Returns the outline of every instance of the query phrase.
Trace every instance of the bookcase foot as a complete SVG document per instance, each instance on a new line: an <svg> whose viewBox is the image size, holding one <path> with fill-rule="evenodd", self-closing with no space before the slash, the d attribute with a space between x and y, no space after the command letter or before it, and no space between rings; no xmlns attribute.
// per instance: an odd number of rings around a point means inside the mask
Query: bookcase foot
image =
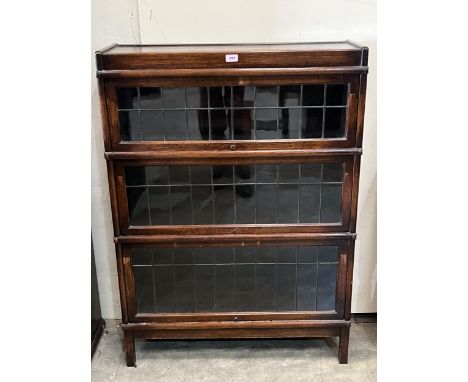
<svg viewBox="0 0 468 382"><path fill-rule="evenodd" d="M341 364L347 364L348 362L348 356L349 340L350 328L348 327L344 327L346 328L341 328L340 332L339 343L338 356L340 365Z"/></svg>
<svg viewBox="0 0 468 382"><path fill-rule="evenodd" d="M135 367L136 365L135 345L134 336L128 332L124 332L124 349L127 367Z"/></svg>

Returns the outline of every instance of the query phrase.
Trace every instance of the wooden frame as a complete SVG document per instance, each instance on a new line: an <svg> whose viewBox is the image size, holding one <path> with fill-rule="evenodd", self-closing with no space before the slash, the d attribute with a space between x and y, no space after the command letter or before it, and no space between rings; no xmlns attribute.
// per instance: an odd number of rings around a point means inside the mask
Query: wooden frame
<svg viewBox="0 0 468 382"><path fill-rule="evenodd" d="M303 242L309 245L338 245L339 249L339 253L337 273L336 302L334 311L313 312L273 313L240 312L232 313L193 313L163 314L138 314L135 296L135 289L131 253L129 249L140 246L156 246L150 241L143 243L123 246L124 272L127 300L127 311L129 322L188 322L229 321L233 320L241 322L246 321L261 321L266 319L277 320L344 319L346 278L347 276L347 264L348 242L344 240L317 239L312 236L308 237L304 237ZM199 247L206 246L206 243L198 241L192 241L191 243L181 242L179 236L173 236L172 242L166 242L157 244L158 247ZM230 246L229 242L220 237L215 241L210 242L210 246L215 247ZM262 241L258 241L251 246L267 246L272 244L267 235ZM275 241L274 246L290 245L292 241L284 240L282 241ZM237 239L240 246L245 246L245 239L243 235L238 235Z"/></svg>
<svg viewBox="0 0 468 382"><path fill-rule="evenodd" d="M128 366L136 365L134 339L241 338L328 337L339 337L339 362L347 363L348 354L354 249L365 101L368 49L350 41L327 43L157 46L113 45L96 53L99 90L116 250L124 336L124 347ZM337 242L339 246L339 260L335 311L253 312L138 314L136 310L133 268L129 249L135 247L189 247L323 245ZM342 161L345 165L342 194L342 216L340 224L280 224L137 226L129 226L125 185L124 167L145 165L240 164L325 162ZM338 84L348 83L348 107L345 138L268 140L182 141L131 141L121 142L116 101L116 88L121 87L145 87L234 86L300 84ZM239 62L225 63L225 54L239 54Z"/></svg>
<svg viewBox="0 0 468 382"><path fill-rule="evenodd" d="M348 148L354 147L356 143L358 106L356 102L356 95L359 88L359 78L354 75L339 75L335 74L319 75L312 77L305 75L287 76L287 69L283 69L273 77L255 77L251 75L244 75L240 77L216 78L208 77L206 72L202 78L196 71L189 72L182 77L160 77L148 79L113 79L108 81L106 85L107 103L107 108L109 112L109 130L112 150L127 152L136 151L211 150L266 150ZM264 85L299 84L303 85L312 84L344 84L348 85L347 117L345 138L269 140L246 141L242 140L216 141L121 141L118 116L116 89L120 87L174 87L209 86ZM167 72L164 76L169 76L175 73Z"/></svg>
<svg viewBox="0 0 468 382"><path fill-rule="evenodd" d="M130 226L129 220L127 195L125 191L125 180L124 167L129 166L136 166L168 164L168 160L165 160L152 153L152 159L138 160L114 160L113 165L113 172L116 178L115 189L117 207L119 211L119 225L121 234L142 234L146 235L159 234L176 234L180 232L191 234L208 235L218 233L228 233L235 232L240 234L252 232L259 233L268 232L272 233L317 232L348 231L351 217L351 192L353 175L354 157L347 155L321 157L304 153L301 157L295 158L290 156L280 157L280 153L266 151L264 158L252 159L243 151L244 157L240 158L231 158L232 153L219 153L219 158L212 158L201 151L195 153L190 157L182 157L180 153L169 153L170 164L215 164L224 165L244 163L252 164L275 163L313 163L344 162L344 171L342 193L341 223L279 224L259 224L215 225L165 226Z"/></svg>

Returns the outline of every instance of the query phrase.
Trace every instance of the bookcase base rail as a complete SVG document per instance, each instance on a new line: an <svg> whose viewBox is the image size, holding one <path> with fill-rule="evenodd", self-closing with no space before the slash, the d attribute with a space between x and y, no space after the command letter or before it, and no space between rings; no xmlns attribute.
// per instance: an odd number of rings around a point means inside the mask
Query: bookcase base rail
<svg viewBox="0 0 468 382"><path fill-rule="evenodd" d="M134 339L166 339L180 340L195 339L242 339L295 338L314 338L339 337L338 359L340 363L347 363L350 325L351 321L341 320L288 320L283 321L217 322L140 323L131 323L122 325L124 332L124 349L126 356L127 366L135 366L136 360Z"/></svg>

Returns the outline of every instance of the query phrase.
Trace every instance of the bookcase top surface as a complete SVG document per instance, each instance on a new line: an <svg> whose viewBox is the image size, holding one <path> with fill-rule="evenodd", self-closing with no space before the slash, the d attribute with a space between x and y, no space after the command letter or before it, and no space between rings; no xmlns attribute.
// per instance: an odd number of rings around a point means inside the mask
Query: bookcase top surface
<svg viewBox="0 0 468 382"><path fill-rule="evenodd" d="M123 72L122 76L127 76L130 71L155 70L176 70L181 69L188 70L237 69L260 68L307 68L334 67L361 68L367 66L367 48L349 41L333 42L288 43L274 44L265 43L245 44L212 44L202 45L198 44L186 45L123 45L115 44L96 52L98 75L113 75L118 71ZM146 71L140 75L147 75Z"/></svg>
<svg viewBox="0 0 468 382"><path fill-rule="evenodd" d="M106 55L125 54L164 53L179 53L183 52L198 53L223 52L228 51L233 53L258 51L259 52L277 52L304 51L355 50L361 50L362 47L349 41L338 41L336 42L318 42L296 43L266 43L244 44L195 44L173 45L136 45L116 44L108 48L101 51L101 53Z"/></svg>

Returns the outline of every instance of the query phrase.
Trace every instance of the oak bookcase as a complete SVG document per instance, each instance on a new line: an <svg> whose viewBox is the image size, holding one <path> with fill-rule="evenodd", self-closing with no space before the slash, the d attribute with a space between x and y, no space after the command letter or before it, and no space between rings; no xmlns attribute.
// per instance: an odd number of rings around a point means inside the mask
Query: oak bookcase
<svg viewBox="0 0 468 382"><path fill-rule="evenodd" d="M368 56L368 49L352 42L233 45L113 45L96 53L103 130L116 248L126 358L127 366L135 366L134 339L175 339L339 337L339 362L347 363L348 352L353 261Z"/></svg>

